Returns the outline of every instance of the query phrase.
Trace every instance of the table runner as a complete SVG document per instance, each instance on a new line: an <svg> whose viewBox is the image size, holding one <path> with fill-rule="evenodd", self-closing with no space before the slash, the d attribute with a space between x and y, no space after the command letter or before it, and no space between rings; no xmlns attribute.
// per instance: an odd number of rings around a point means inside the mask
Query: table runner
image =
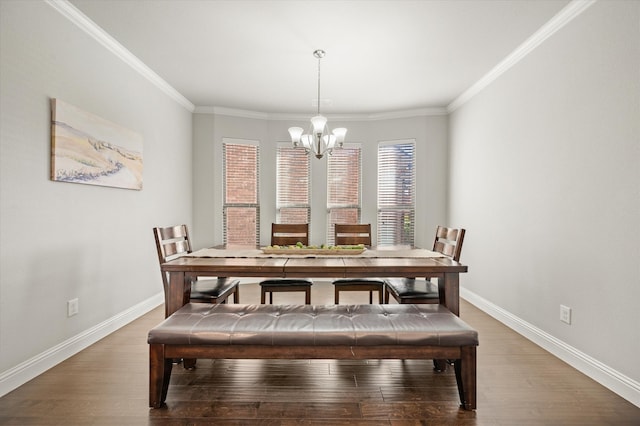
<svg viewBox="0 0 640 426"><path fill-rule="evenodd" d="M334 257L357 258L433 258L444 257L444 254L425 249L376 249L367 249L363 253L355 255L351 254L329 254L325 255L321 254L299 254L295 253L289 254L265 254L259 249L226 249L204 248L186 255L188 257L223 258L329 258Z"/></svg>

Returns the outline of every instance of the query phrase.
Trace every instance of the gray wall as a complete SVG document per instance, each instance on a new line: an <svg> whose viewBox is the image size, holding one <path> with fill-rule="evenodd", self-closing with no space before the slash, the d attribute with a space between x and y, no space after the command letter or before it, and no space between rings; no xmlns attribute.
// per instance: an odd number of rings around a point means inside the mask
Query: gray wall
<svg viewBox="0 0 640 426"><path fill-rule="evenodd" d="M468 228L462 259L471 269L461 279L464 295L485 309L523 323L548 339L575 350L621 383L627 383L637 404L640 370L635 355L640 351L638 334L640 287L640 46L640 2L597 2L450 116L422 116L398 119L330 119L331 126L348 126L348 141L363 143L364 175L363 221L375 223L375 157L377 141L415 138L418 150L417 245L430 246L436 224L445 223ZM259 140L261 144L262 224L275 220L275 143L286 140L291 120L234 117L222 114L191 114L45 3L1 0L0 11L0 394L26 376L21 373L56 352L80 350L68 340L82 339L116 317L124 320L161 301L161 284L151 232L153 226L186 222L192 226L197 247L222 243L221 142L224 137ZM134 191L49 181L50 131L49 98L56 97L144 135L144 190ZM325 160L312 159L313 218L325 217ZM574 308L572 326L558 321L560 303ZM66 301L78 296L81 314L67 319ZM312 230L314 240L323 241L325 220L315 221ZM268 227L263 226L262 243L268 242Z"/></svg>
<svg viewBox="0 0 640 426"><path fill-rule="evenodd" d="M463 224L469 229L462 259L471 266L462 283L472 293L546 333L634 380L637 399L640 366L636 357L640 350L640 164L640 2L597 2L451 116L450 221ZM573 322L570 326L559 321L559 304L573 308Z"/></svg>
<svg viewBox="0 0 640 426"><path fill-rule="evenodd" d="M276 148L278 142L286 142L289 138L287 129L295 124L307 128L309 122L263 118L247 118L211 113L194 113L194 195L194 226L197 231L194 235L194 244L199 247L221 244L223 240L222 227L222 142L224 138L259 140L260 146L261 245L269 244L270 224L276 220ZM331 128L343 126L348 128L347 142L360 143L362 147L363 176L362 223L372 223L375 231L377 212L377 147L379 141L405 139L416 139L417 177L416 209L419 215L416 225L416 244L425 247L431 247L436 226L446 222L448 160L447 155L448 119L446 115L422 116L416 117L372 120L354 119L340 120L328 118ZM320 159L313 157L311 161L312 196L311 233L312 244L326 243L326 158Z"/></svg>
<svg viewBox="0 0 640 426"><path fill-rule="evenodd" d="M191 164L192 114L153 85L44 2L1 1L0 6L0 92L0 372L5 372L36 356L46 357L46 351L113 318L147 300L161 301L162 285L151 230L153 226L192 221ZM50 181L50 98L58 98L141 134L144 139L144 188L138 191ZM67 299L79 298L79 315L67 318ZM0 375L1 382L12 378Z"/></svg>

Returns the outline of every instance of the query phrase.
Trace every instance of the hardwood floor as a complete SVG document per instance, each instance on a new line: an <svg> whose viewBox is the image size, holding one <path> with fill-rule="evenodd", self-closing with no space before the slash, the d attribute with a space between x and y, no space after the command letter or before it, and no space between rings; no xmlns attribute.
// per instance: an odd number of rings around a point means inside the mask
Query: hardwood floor
<svg viewBox="0 0 640 426"><path fill-rule="evenodd" d="M175 367L165 409L148 409L148 358L147 331L163 319L163 307L158 308L10 393L0 399L0 425L295 425L302 424L327 425L640 425L640 409L611 392L464 301L461 305L461 317L480 332L480 345L478 351L478 409L474 413L459 409L454 372L434 373L431 361L372 360L366 361L303 360L200 360L194 372ZM312 289L312 303L333 303L333 286L328 282L316 281ZM259 303L260 297L258 285L242 285L241 297L242 303ZM275 293L274 303L303 303L303 293ZM368 303L368 293L347 292L340 303Z"/></svg>

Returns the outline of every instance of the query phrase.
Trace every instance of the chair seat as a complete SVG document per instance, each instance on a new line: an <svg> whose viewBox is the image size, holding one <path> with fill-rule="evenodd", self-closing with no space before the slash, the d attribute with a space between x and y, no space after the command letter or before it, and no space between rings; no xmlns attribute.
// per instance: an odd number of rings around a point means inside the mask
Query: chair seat
<svg viewBox="0 0 640 426"><path fill-rule="evenodd" d="M273 303L273 292L305 292L305 304L311 304L311 286L313 283L310 279L296 278L281 278L279 279L268 279L260 282L261 290L261 302L262 304L266 303L266 294L269 293L269 303Z"/></svg>
<svg viewBox="0 0 640 426"><path fill-rule="evenodd" d="M438 299L439 297L437 286L430 281L424 279L406 278L389 278L385 280L386 290L397 299Z"/></svg>
<svg viewBox="0 0 640 426"><path fill-rule="evenodd" d="M306 279L291 278L289 279L284 278L282 279L272 279L264 280L260 282L260 286L269 288L272 287L301 286L310 286L314 283L310 280Z"/></svg>
<svg viewBox="0 0 640 426"><path fill-rule="evenodd" d="M360 284L365 285L369 284L373 286L382 286L386 282L382 279L376 278L346 278L342 279L338 279L333 281L334 286L347 286L355 284Z"/></svg>
<svg viewBox="0 0 640 426"><path fill-rule="evenodd" d="M192 282L191 299L217 299L233 291L236 286L239 285L239 280L226 277L218 277L220 278L202 279Z"/></svg>
<svg viewBox="0 0 640 426"><path fill-rule="evenodd" d="M373 303L373 292L377 291L379 295L379 303L383 303L383 291L385 287L385 283L383 279L375 278L345 278L341 279L337 279L332 282L334 286L334 303L339 305L339 296L342 291L369 291L369 304Z"/></svg>

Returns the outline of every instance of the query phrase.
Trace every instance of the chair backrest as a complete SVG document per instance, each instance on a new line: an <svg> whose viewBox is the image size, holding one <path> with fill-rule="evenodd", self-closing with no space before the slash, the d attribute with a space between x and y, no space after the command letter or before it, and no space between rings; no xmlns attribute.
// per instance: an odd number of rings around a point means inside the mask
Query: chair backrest
<svg viewBox="0 0 640 426"><path fill-rule="evenodd" d="M441 253L451 258L456 261L460 260L462 246L466 229L458 228L451 228L440 226L438 226L433 246L433 251Z"/></svg>
<svg viewBox="0 0 640 426"><path fill-rule="evenodd" d="M372 242L371 233L371 224L334 224L334 240L336 245L344 245L363 244L366 246L371 246Z"/></svg>
<svg viewBox="0 0 640 426"><path fill-rule="evenodd" d="M177 225L170 227L157 227L153 228L159 262L161 264L179 257L192 251L187 225ZM163 272L162 276L164 285L167 286L167 276Z"/></svg>
<svg viewBox="0 0 640 426"><path fill-rule="evenodd" d="M295 245L298 241L307 247L309 244L309 223L299 224L280 224L272 223L271 241L271 245Z"/></svg>

